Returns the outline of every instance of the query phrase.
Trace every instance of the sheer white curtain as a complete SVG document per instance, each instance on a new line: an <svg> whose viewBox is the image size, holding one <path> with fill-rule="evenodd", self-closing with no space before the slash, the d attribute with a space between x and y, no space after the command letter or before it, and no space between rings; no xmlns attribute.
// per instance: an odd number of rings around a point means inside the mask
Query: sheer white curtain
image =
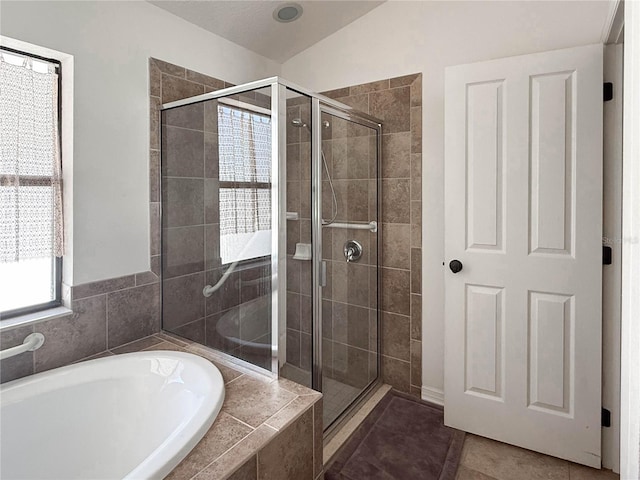
<svg viewBox="0 0 640 480"><path fill-rule="evenodd" d="M63 255L62 191L58 128L58 77L54 65L0 53L0 263L8 263Z"/></svg>
<svg viewBox="0 0 640 480"><path fill-rule="evenodd" d="M257 232L267 233L271 228L271 128L270 117L247 111L218 105L218 113L220 204L220 215L221 255L223 263L270 254L270 244L253 241L251 251L244 249Z"/></svg>

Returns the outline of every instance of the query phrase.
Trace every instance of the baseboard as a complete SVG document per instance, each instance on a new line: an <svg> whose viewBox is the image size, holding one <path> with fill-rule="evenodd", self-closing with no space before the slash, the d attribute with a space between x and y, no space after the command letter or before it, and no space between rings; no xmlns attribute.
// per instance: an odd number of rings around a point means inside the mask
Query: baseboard
<svg viewBox="0 0 640 480"><path fill-rule="evenodd" d="M444 407L444 394L443 390L423 386L421 389L421 396L422 400L427 401Z"/></svg>

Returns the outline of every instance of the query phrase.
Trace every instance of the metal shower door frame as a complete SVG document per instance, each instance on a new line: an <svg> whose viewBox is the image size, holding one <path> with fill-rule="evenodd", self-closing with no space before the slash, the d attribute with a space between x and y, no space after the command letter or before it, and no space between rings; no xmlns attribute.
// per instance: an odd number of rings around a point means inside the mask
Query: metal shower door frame
<svg viewBox="0 0 640 480"><path fill-rule="evenodd" d="M380 239L382 234L381 215L381 163L382 141L382 125L380 121L368 115L334 101L327 102L323 96L313 96L311 113L312 125L312 233L313 264L312 268L313 282L312 286L313 316L313 341L312 388L322 392L323 365L322 352L322 290L326 275L325 263L322 258L323 247L322 240L322 113L326 113L335 117L367 127L376 132L376 170L378 238L376 255L377 267L377 299L376 306L377 320L376 324L377 332L377 350L376 354L377 362L377 377L365 387L361 393L333 424L335 426L347 415L357 401L370 392L375 386L379 378L381 365L380 336L381 317L380 312L380 295L381 279L380 272L381 258Z"/></svg>
<svg viewBox="0 0 640 480"><path fill-rule="evenodd" d="M312 309L313 313L312 370L312 387L322 392L322 264L322 199L321 116L322 112L374 129L377 133L377 169L378 219L381 211L381 199L379 194L381 185L380 166L382 147L382 125L379 120L348 105L316 93L279 77L275 76L163 104L161 111L270 87L271 93L272 145L272 167L272 239L271 262L272 302L272 357L270 374L278 377L280 365L285 356L284 348L279 348L286 344L286 157L286 135L287 89L311 99L312 181L312 251L313 255L312 270ZM378 343L377 347L378 377L380 372L380 309L379 305L380 277L379 268L381 264L380 249L378 241L377 270L378 303L377 310ZM270 371L247 364L249 368L266 372ZM381 238L381 225L378 221L378 238ZM374 381L363 392L361 396L373 387Z"/></svg>

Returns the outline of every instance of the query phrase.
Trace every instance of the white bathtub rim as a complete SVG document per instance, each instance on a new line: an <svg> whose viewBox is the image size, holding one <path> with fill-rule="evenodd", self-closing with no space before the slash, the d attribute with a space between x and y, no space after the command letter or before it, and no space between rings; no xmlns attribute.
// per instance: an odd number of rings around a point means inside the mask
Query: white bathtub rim
<svg viewBox="0 0 640 480"><path fill-rule="evenodd" d="M205 402L196 416L198 420L192 419L178 434L175 432L165 440L132 470L123 477L125 480L160 479L165 477L190 453L211 427L221 410L225 397L224 380L218 368L210 361L196 354L166 350L153 350L115 355L88 360L42 372L8 382L0 386L0 399L2 405L8 405L26 398L42 393L86 383L88 379L85 375L73 375L79 370L84 370L94 365L99 365L125 361L129 358L169 358L194 363L207 373L208 385L214 392L217 384L223 388L216 402ZM95 377L97 379L108 379L119 378L115 371L112 375ZM24 387L28 395L19 394ZM37 389L30 385L38 382ZM20 389L15 396L14 389ZM177 437L178 441L170 442Z"/></svg>

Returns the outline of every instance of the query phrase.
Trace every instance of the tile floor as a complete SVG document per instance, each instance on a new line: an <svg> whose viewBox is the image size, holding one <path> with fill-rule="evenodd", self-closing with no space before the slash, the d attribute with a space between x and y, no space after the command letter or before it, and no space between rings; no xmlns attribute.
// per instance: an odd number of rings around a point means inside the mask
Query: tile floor
<svg viewBox="0 0 640 480"><path fill-rule="evenodd" d="M323 377L323 424L325 429L354 401L363 390L327 377ZM310 373L292 365L285 363L280 370L280 375L288 379L303 385L310 387L311 383L311 375Z"/></svg>
<svg viewBox="0 0 640 480"><path fill-rule="evenodd" d="M358 396L362 390L358 388L349 385L330 378L323 378L323 423L325 428L331 424Z"/></svg>
<svg viewBox="0 0 640 480"><path fill-rule="evenodd" d="M456 480L585 480L619 480L619 475L606 470L597 470L579 465L566 461L473 435L467 434L460 464Z"/></svg>

